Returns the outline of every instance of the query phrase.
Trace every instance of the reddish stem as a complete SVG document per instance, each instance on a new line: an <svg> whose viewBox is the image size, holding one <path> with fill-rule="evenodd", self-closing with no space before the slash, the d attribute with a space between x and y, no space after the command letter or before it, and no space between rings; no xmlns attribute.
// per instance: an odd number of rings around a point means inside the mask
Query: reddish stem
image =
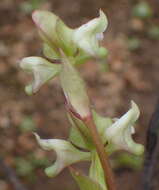
<svg viewBox="0 0 159 190"><path fill-rule="evenodd" d="M114 175L110 165L109 160L107 155L103 144L98 132L95 124L92 117L87 117L89 118L85 118L84 122L89 129L92 137L92 139L96 148L96 150L98 154L99 158L101 162L102 167L104 172L105 179L106 185L107 183L108 190L114 190L118 189L116 187Z"/></svg>

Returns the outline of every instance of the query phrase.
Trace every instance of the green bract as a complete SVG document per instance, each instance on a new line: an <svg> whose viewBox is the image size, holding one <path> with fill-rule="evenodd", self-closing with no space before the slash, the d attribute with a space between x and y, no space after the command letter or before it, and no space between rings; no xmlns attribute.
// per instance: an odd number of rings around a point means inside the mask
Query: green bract
<svg viewBox="0 0 159 190"><path fill-rule="evenodd" d="M103 190L107 190L107 189L104 178L104 173L99 159L98 155L96 151L92 151L91 157L92 155L92 160L89 172L89 177L99 184L100 184L103 189Z"/></svg>
<svg viewBox="0 0 159 190"><path fill-rule="evenodd" d="M84 82L77 71L66 57L63 55L62 65L62 69L60 73L60 77L61 85L63 89L67 102L68 105L70 110L75 113L79 115L79 117L84 118L89 116L90 114L90 110L89 99L87 95Z"/></svg>
<svg viewBox="0 0 159 190"><path fill-rule="evenodd" d="M84 122L80 120L80 119L76 117L72 114L70 115L69 116L69 121L71 122L72 126L70 133L69 140L78 147L81 148L88 150L94 150L94 148L95 148L91 138L90 133L87 127L84 123ZM101 116L94 110L92 110L92 113L93 119L95 123L99 134L102 139L104 145L107 141L107 140L105 137L105 131L108 127L112 125L112 120L109 118Z"/></svg>
<svg viewBox="0 0 159 190"><path fill-rule="evenodd" d="M105 138L107 139L109 144L116 150L124 150L128 151L137 155L139 155L143 153L144 149L143 145L135 143L132 138L131 136L134 132L135 131L133 126L136 121L138 118L140 113L139 110L138 106L132 101L131 104L131 109L119 119L106 129L105 134Z"/></svg>
<svg viewBox="0 0 159 190"><path fill-rule="evenodd" d="M77 183L80 189L81 190L105 190L105 188L103 189L101 185L97 182L92 179L92 178L85 175L73 169L71 169L71 173L73 177Z"/></svg>
<svg viewBox="0 0 159 190"><path fill-rule="evenodd" d="M52 150L56 152L57 157L55 163L51 166L45 169L45 173L50 177L54 177L60 173L64 168L74 163L76 163L82 161L86 161L90 160L90 153L80 151L73 146L70 142L64 140L54 139L49 139L45 140L41 139L40 138L36 133L35 136L40 146L45 150Z"/></svg>

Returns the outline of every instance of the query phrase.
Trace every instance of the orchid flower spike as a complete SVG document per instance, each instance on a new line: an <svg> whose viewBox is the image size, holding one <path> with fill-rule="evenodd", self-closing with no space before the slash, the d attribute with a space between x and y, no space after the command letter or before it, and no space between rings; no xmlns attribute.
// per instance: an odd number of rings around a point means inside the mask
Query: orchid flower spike
<svg viewBox="0 0 159 190"><path fill-rule="evenodd" d="M56 160L53 165L45 169L45 173L50 177L54 177L60 173L64 168L72 164L82 161L86 161L90 160L90 153L88 152L83 152L74 147L70 142L64 140L54 139L49 139L45 140L41 139L35 132L35 136L38 143L44 150L51 150L55 151L57 156Z"/></svg>
<svg viewBox="0 0 159 190"><path fill-rule="evenodd" d="M103 11L101 9L99 17L92 20L76 29L73 33L73 40L76 45L81 49L83 50L89 54L94 57L98 57L102 56L107 53L105 49L101 47L100 49L99 46L98 41L101 41L103 38L103 33L106 29L108 24L107 18Z"/></svg>
<svg viewBox="0 0 159 190"><path fill-rule="evenodd" d="M140 144L135 143L131 137L135 130L133 126L136 121L138 118L140 113L139 110L138 106L132 101L131 104L131 109L119 119L115 122L109 127L105 130L105 136L108 142L108 146L111 145L116 149L114 150L125 150L131 153L138 155L142 154L144 150L144 146Z"/></svg>

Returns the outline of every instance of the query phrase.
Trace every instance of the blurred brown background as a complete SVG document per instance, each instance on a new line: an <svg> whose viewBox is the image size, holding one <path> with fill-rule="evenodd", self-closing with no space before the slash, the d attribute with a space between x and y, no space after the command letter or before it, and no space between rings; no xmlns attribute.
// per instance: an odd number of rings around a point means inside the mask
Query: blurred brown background
<svg viewBox="0 0 159 190"><path fill-rule="evenodd" d="M24 86L28 83L30 78L19 67L19 62L21 58L34 55L40 55L41 49L41 43L37 35L36 29L31 19L31 12L35 9L44 9L52 11L59 16L71 27L76 27L97 16L100 8L108 15L109 24L103 44L109 51L109 56L107 61L110 69L106 72L101 71L100 67L97 63L89 62L81 67L81 71L88 85L88 91L94 106L99 113L113 117L118 117L128 110L132 98L139 105L141 112L141 116L137 126L135 138L137 142L145 143L145 136L149 120L152 113L158 97L159 73L159 0L152 0L146 1L152 12L152 14L143 19L141 16L134 13L134 8L142 1L136 0L33 0L0 0L0 157L3 158L6 165L13 169L21 183L25 185L27 189L34 190L52 189L59 190L73 190L78 189L71 177L67 169L54 179L50 179L45 176L43 169L55 158L53 154L42 151L37 144L32 134L33 130L37 131L40 136L44 138L67 138L69 128L69 124L66 117L63 97L57 79L44 86L36 95L29 97L24 92ZM126 169L121 169L116 171L117 180L120 190L134 190L140 183L141 171ZM17 190L14 185L10 183L10 179L1 167L0 172L0 190ZM157 176L153 183L157 188Z"/></svg>

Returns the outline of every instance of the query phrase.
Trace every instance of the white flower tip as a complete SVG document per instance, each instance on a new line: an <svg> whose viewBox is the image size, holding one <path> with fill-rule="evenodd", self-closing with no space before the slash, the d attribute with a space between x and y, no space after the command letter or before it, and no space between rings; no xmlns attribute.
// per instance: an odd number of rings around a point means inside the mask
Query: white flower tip
<svg viewBox="0 0 159 190"><path fill-rule="evenodd" d="M99 16L103 18L106 18L106 16L104 12L103 12L101 8L99 11Z"/></svg>
<svg viewBox="0 0 159 190"><path fill-rule="evenodd" d="M106 15L100 8L99 13L99 17L103 22L104 24L105 22L105 26L104 31L105 31L108 25L108 20Z"/></svg>
<svg viewBox="0 0 159 190"><path fill-rule="evenodd" d="M132 100L131 101L131 109L135 116L136 116L136 120L139 118L140 112L139 108L136 103Z"/></svg>
<svg viewBox="0 0 159 190"><path fill-rule="evenodd" d="M20 68L25 69L26 59L27 58L23 58L20 62L19 66L20 64Z"/></svg>
<svg viewBox="0 0 159 190"><path fill-rule="evenodd" d="M45 150L53 150L54 149L53 146L53 142L51 142L51 139L41 139L40 137L37 133L33 133L40 147Z"/></svg>
<svg viewBox="0 0 159 190"><path fill-rule="evenodd" d="M37 133L33 132L33 134L35 137L38 143L40 142L40 137Z"/></svg>

